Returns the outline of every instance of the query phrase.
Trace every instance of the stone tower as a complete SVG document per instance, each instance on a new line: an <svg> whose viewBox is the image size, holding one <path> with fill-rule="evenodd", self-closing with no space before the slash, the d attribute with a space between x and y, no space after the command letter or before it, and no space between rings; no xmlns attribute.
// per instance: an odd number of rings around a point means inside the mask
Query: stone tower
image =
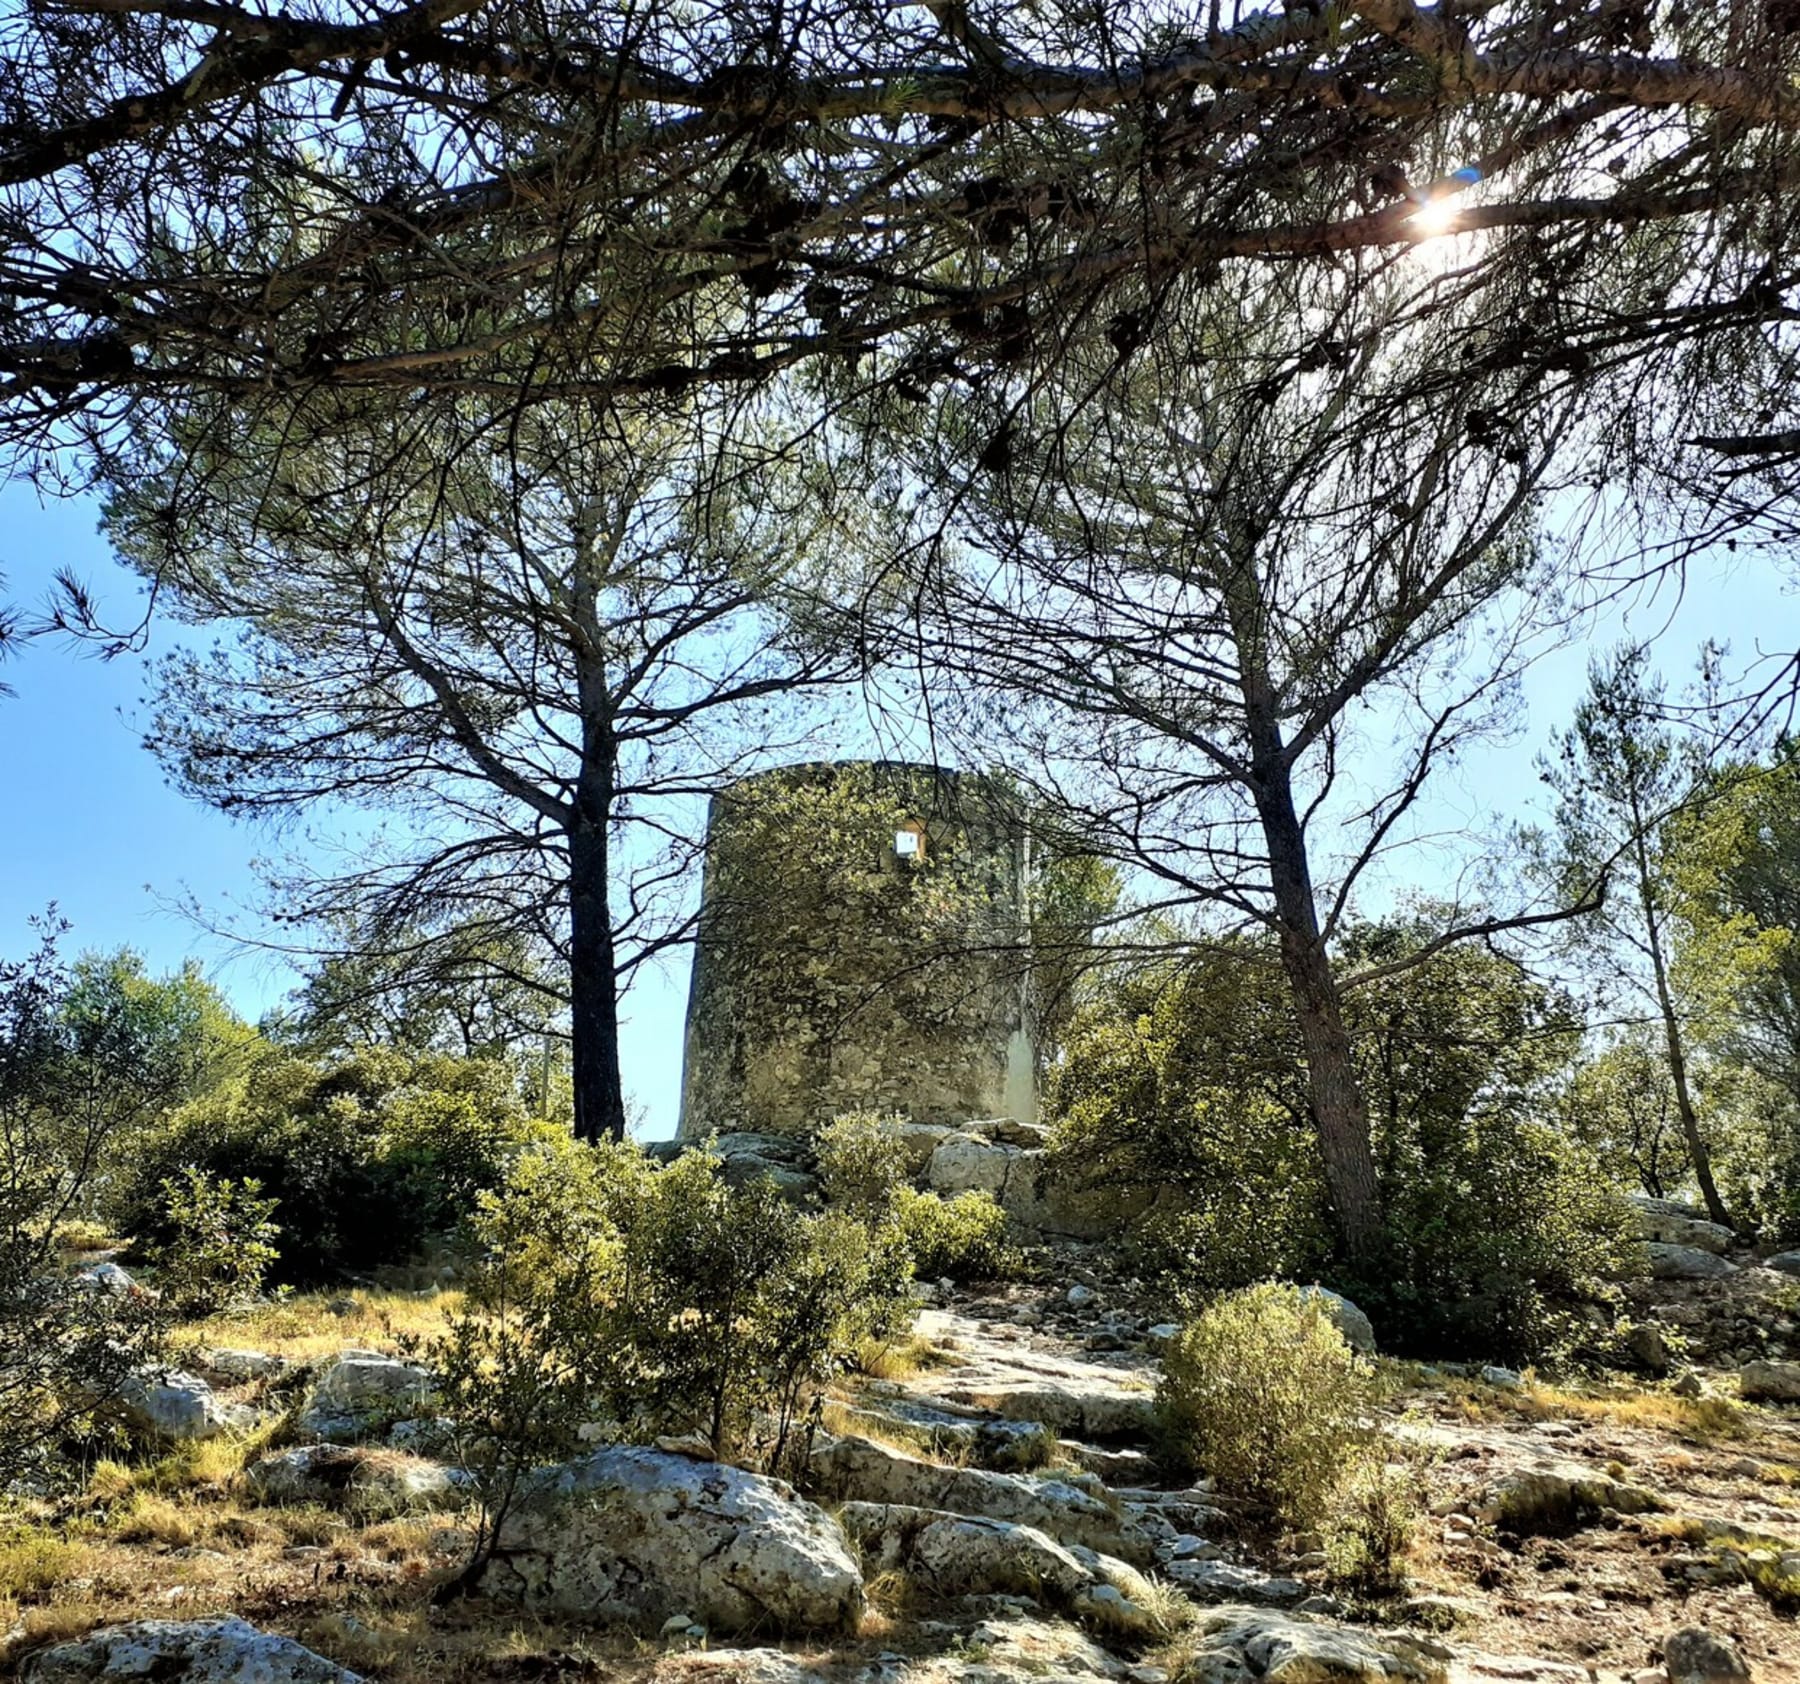
<svg viewBox="0 0 1800 1684"><path fill-rule="evenodd" d="M1037 1105L1029 905L1032 838L1016 794L994 779L894 761L801 764L743 779L716 796L709 811L706 870L687 1015L680 1139L737 1129L799 1133L853 1108L904 1112L917 1121L950 1122L1001 1115L1031 1121Z"/></svg>

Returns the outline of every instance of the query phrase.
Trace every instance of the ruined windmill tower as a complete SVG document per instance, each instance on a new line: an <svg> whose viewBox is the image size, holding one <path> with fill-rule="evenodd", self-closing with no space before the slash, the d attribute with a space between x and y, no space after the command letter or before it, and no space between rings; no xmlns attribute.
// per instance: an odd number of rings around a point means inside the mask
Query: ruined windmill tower
<svg viewBox="0 0 1800 1684"><path fill-rule="evenodd" d="M892 761L803 764L743 779L715 797L709 813L706 872L687 1016L680 1139L737 1129L798 1134L849 1110L901 1111L921 1122L1036 1116L1036 1059L1030 937L1031 838L1019 797L996 779Z"/></svg>

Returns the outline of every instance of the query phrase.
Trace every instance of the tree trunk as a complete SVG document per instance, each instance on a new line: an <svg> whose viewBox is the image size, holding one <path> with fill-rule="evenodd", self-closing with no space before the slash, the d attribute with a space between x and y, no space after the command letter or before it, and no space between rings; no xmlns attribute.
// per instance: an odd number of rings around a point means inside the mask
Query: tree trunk
<svg viewBox="0 0 1800 1684"><path fill-rule="evenodd" d="M1641 831L1636 840L1640 900L1644 916L1657 999L1663 1023L1671 1079L1680 1123L1696 1178L1708 1216L1713 1222L1729 1228L1734 1226L1713 1178L1709 1149L1701 1133L1692 1096L1680 1024L1667 974L1645 843Z"/></svg>
<svg viewBox="0 0 1800 1684"><path fill-rule="evenodd" d="M602 765L585 765L579 782L569 838L570 972L572 1071L575 1137L590 1142L625 1139L626 1125L619 1054L616 963L609 900L608 822L611 790L611 749L590 744L589 755L600 754Z"/></svg>
<svg viewBox="0 0 1800 1684"><path fill-rule="evenodd" d="M1294 802L1290 768L1271 717L1252 729L1254 793L1266 847L1283 965L1292 996L1306 1067L1309 1099L1338 1236L1349 1259L1366 1261L1376 1253L1382 1230L1379 1190L1367 1106L1356 1076L1338 988L1320 932L1303 828Z"/></svg>

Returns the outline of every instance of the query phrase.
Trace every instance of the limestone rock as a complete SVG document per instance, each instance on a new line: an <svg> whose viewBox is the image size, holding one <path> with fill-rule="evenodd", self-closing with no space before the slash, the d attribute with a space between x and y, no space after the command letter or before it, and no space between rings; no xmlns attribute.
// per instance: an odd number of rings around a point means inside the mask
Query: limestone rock
<svg viewBox="0 0 1800 1684"><path fill-rule="evenodd" d="M1750 1671L1742 1656L1728 1640L1702 1628L1692 1627L1672 1633L1664 1642L1664 1663L1671 1684L1749 1684Z"/></svg>
<svg viewBox="0 0 1800 1684"><path fill-rule="evenodd" d="M173 1440L208 1439L230 1430L247 1429L254 1421L254 1413L239 1406L222 1404L204 1378L181 1371L147 1372L130 1377L117 1395L129 1427L146 1436Z"/></svg>
<svg viewBox="0 0 1800 1684"><path fill-rule="evenodd" d="M1105 1502L1067 1482L968 1468L946 1467L854 1434L833 1440L821 1435L808 1460L808 1476L820 1492L832 1498L946 1511L1035 1527L1061 1543L1079 1543L1125 1556L1147 1559L1147 1551L1128 1535L1121 1518Z"/></svg>
<svg viewBox="0 0 1800 1684"><path fill-rule="evenodd" d="M826 1675L778 1649L715 1649L684 1655L652 1674L659 1684L666 1678L669 1684L829 1684Z"/></svg>
<svg viewBox="0 0 1800 1684"><path fill-rule="evenodd" d="M1640 1514L1660 1511L1667 1506L1660 1497L1648 1490L1618 1481L1603 1473L1574 1464L1549 1464L1512 1472L1494 1487L1479 1511L1482 1518L1522 1534L1553 1533L1572 1530L1604 1513Z"/></svg>
<svg viewBox="0 0 1800 1684"><path fill-rule="evenodd" d="M76 1277L78 1283L92 1290L112 1296L126 1296L142 1290L134 1278L121 1265L109 1260L80 1270Z"/></svg>
<svg viewBox="0 0 1800 1684"><path fill-rule="evenodd" d="M1307 1587L1297 1580L1270 1575L1257 1568L1213 1560L1181 1559L1169 1563L1164 1570L1169 1579L1196 1600L1207 1603L1252 1603L1280 1607L1291 1607L1307 1595Z"/></svg>
<svg viewBox="0 0 1800 1684"><path fill-rule="evenodd" d="M916 1178L924 1174L936 1148L955 1131L947 1125L916 1122L901 1117L883 1121L883 1132L899 1146L907 1175Z"/></svg>
<svg viewBox="0 0 1800 1684"><path fill-rule="evenodd" d="M1738 1273L1738 1267L1723 1256L1689 1245L1651 1242L1645 1246L1652 1278L1660 1280L1685 1281L1703 1281L1727 1278Z"/></svg>
<svg viewBox="0 0 1800 1684"><path fill-rule="evenodd" d="M1309 1284L1300 1289L1301 1297L1319 1304L1353 1349L1367 1355L1375 1355L1377 1348L1373 1327L1365 1313L1349 1299L1324 1287Z"/></svg>
<svg viewBox="0 0 1800 1684"><path fill-rule="evenodd" d="M435 1387L430 1371L379 1352L352 1349L346 1351L321 1374L296 1425L304 1435L329 1441L353 1440L371 1431L388 1427L393 1421L422 1413Z"/></svg>
<svg viewBox="0 0 1800 1684"><path fill-rule="evenodd" d="M921 1336L956 1353L955 1373L926 1373L910 1384L915 1400L957 1410L980 1409L1011 1419L1041 1422L1056 1434L1085 1440L1144 1439L1154 1428L1153 1392L1157 1366L1148 1358L1129 1356L1106 1362L1002 1341L979 1322L949 1311L922 1312L915 1327Z"/></svg>
<svg viewBox="0 0 1800 1684"><path fill-rule="evenodd" d="M239 1385L262 1380L280 1380L292 1371L293 1365L286 1359L255 1350L235 1348L214 1348L200 1352L196 1364L209 1381L226 1385Z"/></svg>
<svg viewBox="0 0 1800 1684"><path fill-rule="evenodd" d="M177 1621L147 1620L97 1630L80 1639L41 1651L25 1659L20 1675L25 1684L97 1684L103 1680L142 1680L146 1684L362 1684L360 1677L287 1638L263 1632L238 1618L217 1620Z"/></svg>
<svg viewBox="0 0 1800 1684"><path fill-rule="evenodd" d="M1740 1371L1739 1380L1742 1396L1747 1400L1800 1402L1800 1362L1759 1360L1745 1364Z"/></svg>
<svg viewBox="0 0 1800 1684"><path fill-rule="evenodd" d="M719 1632L757 1628L799 1632L855 1625L863 1605L862 1575L836 1522L781 1482L720 1464L699 1462L642 1447L610 1447L563 1466L542 1471L505 1524L479 1585L483 1593L530 1608L656 1629L678 1611Z"/></svg>
<svg viewBox="0 0 1800 1684"><path fill-rule="evenodd" d="M962 1643L949 1652L907 1661L880 1662L852 1678L851 1684L1090 1684L1096 1680L1127 1680L1130 1668L1076 1626L1019 1609L997 1609L961 1635Z"/></svg>
<svg viewBox="0 0 1800 1684"><path fill-rule="evenodd" d="M1201 1619L1200 1636L1182 1676L1182 1684L1322 1684L1443 1684L1448 1670L1437 1646L1406 1635L1351 1628L1297 1615L1238 1607L1220 1609Z"/></svg>
<svg viewBox="0 0 1800 1684"><path fill-rule="evenodd" d="M464 1470L389 1450L321 1444L297 1447L264 1456L245 1468L246 1483L262 1501L272 1504L313 1504L350 1510L364 1517L458 1508L470 1498L471 1479Z"/></svg>
<svg viewBox="0 0 1800 1684"><path fill-rule="evenodd" d="M1050 1182L1045 1176L1046 1154L1042 1147L1016 1145L967 1130L950 1133L933 1151L925 1170L927 1186L949 1197L964 1191L987 1191L1020 1225L1041 1233L1080 1239L1095 1239L1115 1233L1120 1219L1117 1205Z"/></svg>
<svg viewBox="0 0 1800 1684"><path fill-rule="evenodd" d="M851 1501L839 1509L839 1520L868 1558L884 1570L905 1569L941 1597L1003 1593L1038 1596L1056 1606L1066 1606L1095 1582L1093 1576L1071 1552L1035 1528L992 1519L902 1505Z"/></svg>
<svg viewBox="0 0 1800 1684"><path fill-rule="evenodd" d="M1702 1250L1718 1255L1725 1253L1732 1245L1734 1236L1730 1229L1707 1219L1702 1210L1673 1201L1656 1199L1640 1195L1632 1198L1639 1234L1647 1242Z"/></svg>

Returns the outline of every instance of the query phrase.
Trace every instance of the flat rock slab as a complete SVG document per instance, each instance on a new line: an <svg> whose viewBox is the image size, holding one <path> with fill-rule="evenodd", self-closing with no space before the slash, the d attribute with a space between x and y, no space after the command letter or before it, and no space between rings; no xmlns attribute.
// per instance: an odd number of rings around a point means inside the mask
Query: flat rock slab
<svg viewBox="0 0 1800 1684"><path fill-rule="evenodd" d="M1152 1359L1087 1360L1070 1351L999 1339L982 1323L947 1311L925 1310L916 1321L916 1333L948 1352L950 1363L916 1376L901 1387L922 1402L986 1410L1010 1419L1041 1422L1058 1435L1086 1440L1143 1439L1154 1425L1153 1397L1157 1368Z"/></svg>
<svg viewBox="0 0 1800 1684"><path fill-rule="evenodd" d="M325 1444L295 1447L259 1458L245 1469L246 1483L263 1502L273 1505L317 1504L371 1518L462 1507L472 1497L472 1480L465 1470L394 1450Z"/></svg>
<svg viewBox="0 0 1800 1684"><path fill-rule="evenodd" d="M1598 1470L1574 1463L1545 1463L1515 1470L1505 1476L1489 1491L1479 1510L1481 1518L1520 1534L1552 1534L1573 1531L1608 1513L1631 1515L1663 1511L1668 1505L1655 1492L1614 1479Z"/></svg>
<svg viewBox="0 0 1800 1684"><path fill-rule="evenodd" d="M1738 1273L1738 1266L1726 1258L1695 1246L1652 1242L1645 1246L1651 1278L1665 1281L1703 1281L1725 1279Z"/></svg>
<svg viewBox="0 0 1800 1684"><path fill-rule="evenodd" d="M854 1436L828 1439L821 1436L807 1461L810 1487L828 1498L942 1511L1034 1527L1061 1543L1078 1543L1115 1554L1145 1558L1144 1546L1128 1538L1122 1515L1091 1493L1060 1480L941 1465L870 1439Z"/></svg>
<svg viewBox="0 0 1800 1684"><path fill-rule="evenodd" d="M364 1684L359 1676L289 1639L264 1632L240 1619L220 1620L186 1621L147 1620L106 1628L28 1656L19 1672L23 1684L98 1684L102 1680L142 1680L146 1684Z"/></svg>
<svg viewBox="0 0 1800 1684"><path fill-rule="evenodd" d="M479 1584L483 1593L530 1608L655 1629L678 1613L720 1632L758 1628L776 1633L832 1630L857 1624L863 1605L862 1574L837 1523L784 1484L746 1471L640 1447L612 1447L540 1474L505 1524Z"/></svg>
<svg viewBox="0 0 1800 1684"><path fill-rule="evenodd" d="M1181 1674L1185 1684L1313 1684L1448 1684L1447 1652L1438 1645L1405 1634L1348 1627L1306 1616L1244 1607L1222 1608L1202 1617L1192 1658Z"/></svg>
<svg viewBox="0 0 1800 1684"><path fill-rule="evenodd" d="M1220 1561L1187 1559L1171 1561L1163 1570L1167 1578L1195 1600L1205 1603L1250 1603L1279 1607L1291 1607L1307 1596L1308 1588L1298 1580L1271 1575L1256 1568Z"/></svg>

